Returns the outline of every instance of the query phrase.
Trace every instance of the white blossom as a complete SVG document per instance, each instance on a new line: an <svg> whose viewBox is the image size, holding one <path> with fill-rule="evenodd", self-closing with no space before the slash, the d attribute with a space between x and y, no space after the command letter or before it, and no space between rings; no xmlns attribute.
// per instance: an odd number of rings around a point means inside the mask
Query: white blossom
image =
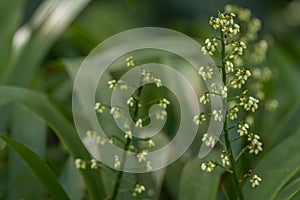
<svg viewBox="0 0 300 200"><path fill-rule="evenodd" d="M137 156L138 162L146 161L146 157L148 154L149 153L145 150L144 150L140 152L135 156Z"/></svg>
<svg viewBox="0 0 300 200"><path fill-rule="evenodd" d="M114 168L119 169L121 165L121 163L118 156L116 154L115 156L114 159L115 157L114 162Z"/></svg>
<svg viewBox="0 0 300 200"><path fill-rule="evenodd" d="M143 126L142 123L142 119L138 119L135 124L135 126L141 128Z"/></svg>
<svg viewBox="0 0 300 200"><path fill-rule="evenodd" d="M200 115L195 115L193 119L193 121L196 122L194 123L198 125L205 121L206 121L206 117L205 113L201 112L203 113L198 114Z"/></svg>
<svg viewBox="0 0 300 200"><path fill-rule="evenodd" d="M121 115L121 111L119 107L111 107L110 112L111 116L112 114L115 119L116 119L120 117Z"/></svg>
<svg viewBox="0 0 300 200"><path fill-rule="evenodd" d="M259 100L251 96L249 97L241 97L240 100L240 105L244 107L243 108L247 111L251 111L253 112L258 109L258 106Z"/></svg>
<svg viewBox="0 0 300 200"><path fill-rule="evenodd" d="M79 158L76 158L75 161L75 167L78 169L86 169L86 162Z"/></svg>
<svg viewBox="0 0 300 200"><path fill-rule="evenodd" d="M202 171L208 172L212 172L215 168L216 165L211 161L209 161L205 163L202 163L201 167Z"/></svg>
<svg viewBox="0 0 300 200"><path fill-rule="evenodd" d="M117 84L116 80L110 80L109 82L108 80L109 89L114 89L112 90L116 89Z"/></svg>
<svg viewBox="0 0 300 200"><path fill-rule="evenodd" d="M128 107L133 107L135 102L134 98L132 97L130 97L127 101L126 103L128 103L126 104L130 106Z"/></svg>
<svg viewBox="0 0 300 200"><path fill-rule="evenodd" d="M221 157L221 161L223 166L226 167L224 166L229 166L230 164L228 156L224 153L222 153L220 157Z"/></svg>
<svg viewBox="0 0 300 200"><path fill-rule="evenodd" d="M262 178L255 174L256 175L251 176L250 181L250 182L253 188L254 187L259 186L261 181L262 181Z"/></svg>
<svg viewBox="0 0 300 200"><path fill-rule="evenodd" d="M213 70L212 67L208 66L201 66L198 71L198 72L204 80L211 79L213 74Z"/></svg>
<svg viewBox="0 0 300 200"><path fill-rule="evenodd" d="M95 102L94 110L99 113L103 113L106 107L104 105L100 105L102 104L98 102L96 104Z"/></svg>
<svg viewBox="0 0 300 200"><path fill-rule="evenodd" d="M206 144L204 145L209 146L213 148L216 143L217 139L215 136L208 135L206 132L204 135L203 133L202 141Z"/></svg>
<svg viewBox="0 0 300 200"><path fill-rule="evenodd" d="M199 102L205 104L209 102L210 101L209 94L210 93L206 93L204 94L200 97Z"/></svg>
<svg viewBox="0 0 300 200"><path fill-rule="evenodd" d="M218 110L213 110L212 114L213 116L214 121L222 121L223 115L222 114L222 110L220 109Z"/></svg>
<svg viewBox="0 0 300 200"><path fill-rule="evenodd" d="M132 133L129 129L128 131L126 131L124 136L126 140L127 139L132 139Z"/></svg>
<svg viewBox="0 0 300 200"><path fill-rule="evenodd" d="M237 132L241 135L239 136L247 135L248 134L249 124L248 125L245 121L245 123L241 123L238 125L238 129Z"/></svg>
<svg viewBox="0 0 300 200"><path fill-rule="evenodd" d="M131 56L127 58L126 59L126 63L127 67L134 67L135 65L135 64L134 60L132 56Z"/></svg>
<svg viewBox="0 0 300 200"><path fill-rule="evenodd" d="M145 186L141 185L142 184L137 183L135 186L134 190L132 194L134 197L138 195L136 194L141 194L142 192L146 190Z"/></svg>
<svg viewBox="0 0 300 200"><path fill-rule="evenodd" d="M98 169L98 165L96 160L95 159L91 159L91 167L90 165L91 169Z"/></svg>
<svg viewBox="0 0 300 200"><path fill-rule="evenodd" d="M164 108L168 108L166 107L171 103L165 98L161 99L159 102L159 106Z"/></svg>

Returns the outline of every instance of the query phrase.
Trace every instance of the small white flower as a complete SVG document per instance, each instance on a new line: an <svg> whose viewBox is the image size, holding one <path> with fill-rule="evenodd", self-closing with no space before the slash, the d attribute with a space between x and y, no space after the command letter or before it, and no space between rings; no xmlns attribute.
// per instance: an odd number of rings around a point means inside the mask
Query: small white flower
<svg viewBox="0 0 300 200"><path fill-rule="evenodd" d="M230 61L226 61L225 64L225 68L227 73L230 73L234 71L234 64Z"/></svg>
<svg viewBox="0 0 300 200"><path fill-rule="evenodd" d="M206 132L204 135L203 133L202 141L206 144L204 145L209 146L213 148L216 143L217 140L215 136L209 136Z"/></svg>
<svg viewBox="0 0 300 200"><path fill-rule="evenodd" d="M160 120L164 120L166 118L167 114L168 113L164 110L163 110L160 112L161 111L155 112L155 115L156 119Z"/></svg>
<svg viewBox="0 0 300 200"><path fill-rule="evenodd" d="M243 55L244 49L246 49L246 44L244 42L240 41L241 42L234 42L231 44L232 48L232 52L231 50L229 57L231 59L233 59L240 55Z"/></svg>
<svg viewBox="0 0 300 200"><path fill-rule="evenodd" d="M194 123L198 125L205 121L206 121L206 117L205 113L201 113L198 115L194 116L193 121L196 122Z"/></svg>
<svg viewBox="0 0 300 200"><path fill-rule="evenodd" d="M245 121L245 123L241 123L238 125L238 129L237 132L241 135L239 136L247 135L248 134L249 124L248 125Z"/></svg>
<svg viewBox="0 0 300 200"><path fill-rule="evenodd" d="M148 147L150 148L155 146L155 144L153 140L151 139L149 139L148 142Z"/></svg>
<svg viewBox="0 0 300 200"><path fill-rule="evenodd" d="M132 139L132 132L130 130L125 132L125 137L124 135L125 139Z"/></svg>
<svg viewBox="0 0 300 200"><path fill-rule="evenodd" d="M205 163L202 163L201 167L202 171L208 172L212 172L215 168L216 165L211 161L209 161Z"/></svg>
<svg viewBox="0 0 300 200"><path fill-rule="evenodd" d="M202 77L204 80L211 79L213 74L213 70L212 67L208 66L201 66L198 71L198 72Z"/></svg>
<svg viewBox="0 0 300 200"><path fill-rule="evenodd" d="M255 97L250 96L249 98L247 97L241 97L240 100L240 105L243 106L246 111L251 111L253 112L258 109L258 106L259 100L254 98Z"/></svg>
<svg viewBox="0 0 300 200"><path fill-rule="evenodd" d="M262 142L259 141L260 137L258 135L251 133L252 134L248 134L248 141L250 141L250 144L248 146L249 152L250 154L254 153L256 155L261 151L263 150L262 146Z"/></svg>
<svg viewBox="0 0 300 200"><path fill-rule="evenodd" d="M135 102L134 98L132 97L130 97L127 101L126 103L128 103L126 104L130 106L128 107L133 107Z"/></svg>
<svg viewBox="0 0 300 200"><path fill-rule="evenodd" d="M147 171L151 171L152 169L151 162L149 161L147 161L146 165L146 169Z"/></svg>
<svg viewBox="0 0 300 200"><path fill-rule="evenodd" d="M137 183L135 186L134 190L132 194L134 197L138 195L136 194L141 194L142 192L146 190L145 186L141 185L142 184Z"/></svg>
<svg viewBox="0 0 300 200"><path fill-rule="evenodd" d="M112 114L115 119L116 119L120 117L121 115L121 111L119 107L111 107L110 112L111 116Z"/></svg>
<svg viewBox="0 0 300 200"><path fill-rule="evenodd" d="M121 163L118 156L116 154L115 156L114 159L115 157L114 162L114 168L119 169L121 165Z"/></svg>
<svg viewBox="0 0 300 200"><path fill-rule="evenodd" d="M141 128L143 126L142 123L142 119L138 119L135 124L135 126Z"/></svg>
<svg viewBox="0 0 300 200"><path fill-rule="evenodd" d="M234 107L230 109L228 115L230 120L238 119L237 118L237 114L239 110L238 107Z"/></svg>
<svg viewBox="0 0 300 200"><path fill-rule="evenodd" d="M97 132L90 130L86 131L86 133L87 137L94 138L97 136Z"/></svg>
<svg viewBox="0 0 300 200"><path fill-rule="evenodd" d="M214 96L216 96L214 95L219 93L219 89L216 83L212 83L211 86L211 90L212 94L210 95Z"/></svg>
<svg viewBox="0 0 300 200"><path fill-rule="evenodd" d="M98 169L98 165L96 160L95 159L91 159L91 169Z"/></svg>
<svg viewBox="0 0 300 200"><path fill-rule="evenodd" d="M98 102L96 103L95 104L94 108L96 112L101 113L103 113L106 107L104 105L100 105L102 104Z"/></svg>
<svg viewBox="0 0 300 200"><path fill-rule="evenodd" d="M165 98L161 99L159 102L159 106L164 108L168 108L166 107L171 103Z"/></svg>
<svg viewBox="0 0 300 200"><path fill-rule="evenodd" d="M121 90L127 90L128 88L127 84L125 83L120 83L119 86Z"/></svg>
<svg viewBox="0 0 300 200"><path fill-rule="evenodd" d="M228 90L226 86L222 86L224 87L221 87L220 93L222 97L223 98L227 98L227 92Z"/></svg>
<svg viewBox="0 0 300 200"><path fill-rule="evenodd" d="M262 181L262 178L255 174L256 175L251 176L250 181L250 182L253 188L254 187L259 186L261 181Z"/></svg>
<svg viewBox="0 0 300 200"><path fill-rule="evenodd" d="M242 85L244 85L248 79L251 75L251 72L249 70L239 69L238 70L236 74L235 73L235 78L230 82L231 84L234 88L238 88L240 89Z"/></svg>
<svg viewBox="0 0 300 200"><path fill-rule="evenodd" d="M157 78L154 78L154 83L156 84L156 88L157 86L158 88L162 86L161 80Z"/></svg>
<svg viewBox="0 0 300 200"><path fill-rule="evenodd" d="M223 115L222 114L222 110L220 109L218 110L213 110L213 113L212 113L214 121L222 121Z"/></svg>
<svg viewBox="0 0 300 200"><path fill-rule="evenodd" d="M220 157L221 157L221 161L223 166L226 167L224 166L229 166L230 164L228 156L226 154L222 153Z"/></svg>
<svg viewBox="0 0 300 200"><path fill-rule="evenodd" d="M143 150L143 151L139 153L136 155L138 160L138 162L146 161L146 157L148 154L149 153L145 150Z"/></svg>
<svg viewBox="0 0 300 200"><path fill-rule="evenodd" d="M112 81L108 81L109 89L114 89L112 90L116 89L117 84L116 80L110 80Z"/></svg>
<svg viewBox="0 0 300 200"><path fill-rule="evenodd" d="M78 169L86 169L86 162L79 158L76 158L75 161L75 167Z"/></svg>
<svg viewBox="0 0 300 200"><path fill-rule="evenodd" d="M216 50L216 48L218 44L216 40L216 38L212 37L214 38L209 39L208 37L205 41L205 46L202 47L202 51L204 55L210 54L208 55L213 55L213 52L217 51Z"/></svg>
<svg viewBox="0 0 300 200"><path fill-rule="evenodd" d="M97 136L96 139L97 144L103 145L106 144L107 140L106 142L106 139L99 136Z"/></svg>
<svg viewBox="0 0 300 200"><path fill-rule="evenodd" d="M134 60L132 56L131 56L127 58L126 59L126 63L127 67L134 67L135 65L135 64Z"/></svg>
<svg viewBox="0 0 300 200"><path fill-rule="evenodd" d="M204 94L200 97L199 102L205 104L209 102L210 101L209 94L210 93L206 93Z"/></svg>

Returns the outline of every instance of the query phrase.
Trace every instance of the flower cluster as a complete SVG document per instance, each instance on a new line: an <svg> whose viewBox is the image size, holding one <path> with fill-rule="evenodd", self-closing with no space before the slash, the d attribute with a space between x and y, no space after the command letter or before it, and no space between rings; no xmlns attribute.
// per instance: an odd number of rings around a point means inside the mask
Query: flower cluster
<svg viewBox="0 0 300 200"><path fill-rule="evenodd" d="M203 54L214 56L221 59L218 63L222 63L219 67L224 86L216 83L211 83L209 91L205 91L199 100L200 103L205 104L209 103L214 96L220 95L226 104L224 109L214 109L210 112L206 111L194 116L193 120L196 126L206 122L209 116L214 122L224 122L223 135L224 139L220 139L212 134L204 133L202 137L202 142L209 147L213 147L218 144L223 148L219 161L207 161L201 164L201 169L206 172L210 172L214 171L215 167L221 167L226 171L234 175L234 180L237 186L241 181L238 179L236 163L240 157L246 152L256 155L263 150L263 144L260 139L259 135L251 133L251 127L254 122L254 118L249 115L259 109L259 103L264 99L251 96L256 93L252 91L249 82L252 78L261 79L262 70L252 70L245 68L245 60L243 57L247 48L247 44L255 38L261 22L257 19L251 19L251 14L250 10L235 6L228 5L224 13L218 13L218 17L211 17L209 23L213 29L218 31L220 35L205 39L204 45L202 49ZM268 45L263 39L254 47L254 51L248 55L258 58L249 64L260 63L265 58L265 54ZM198 73L204 80L212 79L215 74L210 66L202 66L198 69ZM253 188L258 186L262 179L257 175L247 175ZM246 145L240 149L240 152L234 152L231 147L233 143L242 139ZM247 24L247 29L241 29L239 25L235 22L235 18ZM239 119L240 116L245 116L245 119ZM246 30L247 34L240 32ZM251 93L251 95L247 94L249 89Z"/></svg>

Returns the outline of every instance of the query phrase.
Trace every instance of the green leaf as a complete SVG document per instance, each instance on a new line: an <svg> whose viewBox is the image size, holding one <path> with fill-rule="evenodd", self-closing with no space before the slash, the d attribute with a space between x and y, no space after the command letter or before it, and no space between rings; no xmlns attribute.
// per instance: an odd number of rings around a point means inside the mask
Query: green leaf
<svg viewBox="0 0 300 200"><path fill-rule="evenodd" d="M54 173L45 162L39 156L22 144L10 138L0 134L0 138L4 140L7 144L17 152L32 170L43 184L45 188L52 196L55 199L63 200L64 199L69 199L68 195L66 193L58 181L55 174Z"/></svg>
<svg viewBox="0 0 300 200"><path fill-rule="evenodd" d="M8 0L4 0L0 1L0 54L0 73L1 75L2 71L6 65L10 56L11 51L12 39L21 19L23 13L22 13L24 2L24 0L14 0L6 1Z"/></svg>
<svg viewBox="0 0 300 200"><path fill-rule="evenodd" d="M181 177L180 186L179 196L179 200L197 200L201 199L208 200L214 200L216 199L219 186L220 178L223 171L217 168L211 173L203 172L201 169L201 165L202 163L215 157L220 153L211 152L205 159L205 160L197 158L199 157L194 158L187 163L183 169Z"/></svg>
<svg viewBox="0 0 300 200"><path fill-rule="evenodd" d="M91 159L90 155L82 143L76 131L74 126L61 114L49 101L46 96L40 94L32 91L16 87L0 86L0 96L2 100L17 102L22 104L29 108L46 121L46 122L55 132L63 144L72 156L76 158L79 157L87 160ZM106 197L105 188L99 173L97 171L89 169L80 171L83 177L87 186L87 188L90 193L92 199L102 199Z"/></svg>
<svg viewBox="0 0 300 200"><path fill-rule="evenodd" d="M52 0L50 1L43 1L43 2L34 14L29 22L19 29L14 36L14 40L18 42L13 47L11 61L9 65L1 75L0 79L2 83L7 83L17 85L21 85L28 84L39 65L42 61L51 46L83 9L91 0L74 0L70 1Z"/></svg>
<svg viewBox="0 0 300 200"><path fill-rule="evenodd" d="M300 152L299 140L300 142L300 131L291 136L287 139L283 141L269 152L258 164L254 170L254 173L259 175L262 179L261 185L256 188L251 188L251 184L245 184L244 189L246 199L267 199L271 200L275 198L277 194L282 188L300 169L300 157L296 152Z"/></svg>
<svg viewBox="0 0 300 200"><path fill-rule="evenodd" d="M73 162L73 159L71 158L70 157L67 161L65 166L60 175L60 181L68 194L71 200L82 200L84 196L85 189L84 182L79 172L76 168Z"/></svg>
<svg viewBox="0 0 300 200"><path fill-rule="evenodd" d="M298 177L298 178L294 180L286 186L280 191L276 197L276 200L289 199L295 195L296 194L300 192L300 177Z"/></svg>
<svg viewBox="0 0 300 200"><path fill-rule="evenodd" d="M46 144L46 126L43 120L30 110L23 106L16 104L14 107L11 126L11 137L21 143L35 152L39 156L42 158L45 156ZM45 195L45 191L39 181L30 170L23 161L13 150L9 152L10 165L9 169L8 194L9 199L18 199L22 198L27 199L36 199L41 198ZM27 184L23 185L25 180Z"/></svg>

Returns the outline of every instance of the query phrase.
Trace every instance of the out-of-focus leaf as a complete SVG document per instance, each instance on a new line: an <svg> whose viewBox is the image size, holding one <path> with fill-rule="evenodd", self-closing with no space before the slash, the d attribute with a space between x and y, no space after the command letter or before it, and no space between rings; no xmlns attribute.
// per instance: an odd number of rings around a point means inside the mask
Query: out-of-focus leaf
<svg viewBox="0 0 300 200"><path fill-rule="evenodd" d="M13 39L12 58L8 67L7 66L1 76L1 82L17 85L21 85L28 84L37 68L48 51L51 46L64 31L74 19L91 0L66 0L62 1L58 0L53 0L49 1L44 1L37 10L30 21L18 30L15 34Z"/></svg>
<svg viewBox="0 0 300 200"><path fill-rule="evenodd" d="M197 200L201 199L208 200L214 200L216 199L219 186L219 182L222 174L222 170L217 169L212 173L203 172L201 169L201 164L206 161L197 157L188 162L183 169L181 177L180 186L179 196L179 200ZM215 157L220 153L211 152L204 160L210 160Z"/></svg>
<svg viewBox="0 0 300 200"><path fill-rule="evenodd" d="M276 200L289 199L291 198L298 193L300 193L300 177L299 177L293 181L286 186L280 191L276 197Z"/></svg>
<svg viewBox="0 0 300 200"><path fill-rule="evenodd" d="M58 181L55 174L53 172L46 163L46 162L42 160L39 156L22 144L10 138L3 135L0 135L1 140L2 139L19 154L36 175L42 183L43 185L48 191L54 199L64 200L65 199L69 199L68 195L66 193Z"/></svg>
<svg viewBox="0 0 300 200"><path fill-rule="evenodd" d="M10 56L11 50L11 46L12 40L14 33L16 30L22 15L22 11L24 3L24 0L13 0L9 1L5 0L1 0L3 1L0 1L0 64L1 62L0 69L0 74L1 74L7 63Z"/></svg>
<svg viewBox="0 0 300 200"><path fill-rule="evenodd" d="M262 178L262 182L260 186L254 189L252 188L250 184L246 184L244 188L245 196L246 199L267 199L271 200L275 198L278 193L282 188L289 180L293 176L300 170L300 156L296 152L300 152L299 140L300 142L300 131L291 136L287 139L283 141L269 152L258 164L254 170L255 174L257 174Z"/></svg>
<svg viewBox="0 0 300 200"><path fill-rule="evenodd" d="M274 67L275 75L279 76L275 78L274 89L273 94L275 98L279 100L279 107L275 114L267 116L269 123L264 121L263 126L266 126L266 133L263 137L267 139L266 149L273 147L279 142L288 137L296 130L299 128L299 125L297 117L295 117L299 111L300 95L300 79L298 78L300 74L294 61L290 57L290 52L288 52L282 47L277 45L270 49L270 54L268 64ZM272 134L268 134L271 130ZM289 87L289 90L285 89Z"/></svg>
<svg viewBox="0 0 300 200"><path fill-rule="evenodd" d="M19 105L15 105L14 108L12 121L11 128L11 137L25 145L29 148L33 150L36 154L42 158L45 156L46 140L46 126L43 120L27 108L23 106ZM30 170L25 165L23 161L14 151L10 151L10 161L9 174L8 189L9 187L8 196L9 199L18 199L22 198L27 199L35 199L42 198L45 194L42 186L38 180ZM27 184L23 184L25 180Z"/></svg>
<svg viewBox="0 0 300 200"><path fill-rule="evenodd" d="M78 171L75 167L73 160L70 158L69 158L63 170L60 175L60 181L70 198L70 199L75 200L82 200L84 195L85 189L84 182Z"/></svg>
<svg viewBox="0 0 300 200"><path fill-rule="evenodd" d="M46 96L28 90L15 87L1 86L0 89L0 95L1 99L9 101L17 102L29 108L46 121L49 126L53 129L59 138L71 155L75 157L79 157L87 160L91 159L90 155L82 143L73 125L52 105L49 101ZM105 198L105 188L99 173L95 171L90 169L80 171L84 179L92 199L100 199Z"/></svg>

